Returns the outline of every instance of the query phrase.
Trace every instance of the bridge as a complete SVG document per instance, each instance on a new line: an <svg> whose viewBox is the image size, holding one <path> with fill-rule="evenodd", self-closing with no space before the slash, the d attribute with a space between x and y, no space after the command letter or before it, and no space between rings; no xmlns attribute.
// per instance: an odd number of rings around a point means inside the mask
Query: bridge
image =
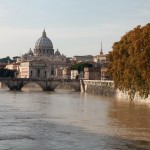
<svg viewBox="0 0 150 150"><path fill-rule="evenodd" d="M80 91L80 82L79 80L75 80L67 79L69 80L61 79L56 80L54 79L44 79L36 78L38 79L32 78L0 78L0 82L6 85L10 90L14 90L21 91L22 88L26 85L30 83L34 83L40 86L43 91L54 91L57 87L59 85L63 83L64 84L70 85L75 91Z"/></svg>

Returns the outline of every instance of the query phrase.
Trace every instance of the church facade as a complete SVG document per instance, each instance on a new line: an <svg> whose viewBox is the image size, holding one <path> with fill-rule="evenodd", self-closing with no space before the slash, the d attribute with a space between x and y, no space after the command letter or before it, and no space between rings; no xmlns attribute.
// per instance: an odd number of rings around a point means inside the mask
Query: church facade
<svg viewBox="0 0 150 150"><path fill-rule="evenodd" d="M57 48L56 52L53 47L52 41L47 37L45 30L44 30L41 37L36 41L34 50L32 51L30 48L29 52L22 55L21 59L20 68L20 77L23 78L62 78L62 75L63 69L70 65L70 62L65 55L61 54Z"/></svg>

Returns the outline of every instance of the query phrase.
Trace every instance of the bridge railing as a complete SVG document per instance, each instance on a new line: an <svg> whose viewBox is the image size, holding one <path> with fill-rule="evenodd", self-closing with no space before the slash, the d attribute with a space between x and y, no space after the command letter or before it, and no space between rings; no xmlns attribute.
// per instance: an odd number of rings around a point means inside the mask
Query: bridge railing
<svg viewBox="0 0 150 150"><path fill-rule="evenodd" d="M62 79L48 78L49 79L43 78L20 78L6 77L8 78L4 77L0 77L0 81L53 81L66 82L76 82L74 81L79 82L79 80L75 79Z"/></svg>

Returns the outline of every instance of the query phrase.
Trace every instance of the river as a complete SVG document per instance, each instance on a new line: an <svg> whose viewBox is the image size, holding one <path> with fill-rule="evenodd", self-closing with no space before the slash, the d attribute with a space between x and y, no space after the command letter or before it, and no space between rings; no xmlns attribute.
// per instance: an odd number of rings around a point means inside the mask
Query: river
<svg viewBox="0 0 150 150"><path fill-rule="evenodd" d="M78 92L61 90L57 90L54 92L45 92L38 90L31 90L25 89L21 92L13 92L6 89L0 89L0 150L129 150L127 149L136 150L146 150L150 149L150 106L147 104L138 104L133 102L129 103L129 102L118 101L113 98L109 98L100 96L96 96L88 94L83 94Z"/></svg>

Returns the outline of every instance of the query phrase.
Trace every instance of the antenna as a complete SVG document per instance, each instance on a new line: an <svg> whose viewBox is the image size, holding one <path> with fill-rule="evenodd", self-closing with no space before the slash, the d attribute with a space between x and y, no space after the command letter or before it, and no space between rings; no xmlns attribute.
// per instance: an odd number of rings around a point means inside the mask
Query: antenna
<svg viewBox="0 0 150 150"><path fill-rule="evenodd" d="M101 49L100 54L103 54L102 43L101 41Z"/></svg>

